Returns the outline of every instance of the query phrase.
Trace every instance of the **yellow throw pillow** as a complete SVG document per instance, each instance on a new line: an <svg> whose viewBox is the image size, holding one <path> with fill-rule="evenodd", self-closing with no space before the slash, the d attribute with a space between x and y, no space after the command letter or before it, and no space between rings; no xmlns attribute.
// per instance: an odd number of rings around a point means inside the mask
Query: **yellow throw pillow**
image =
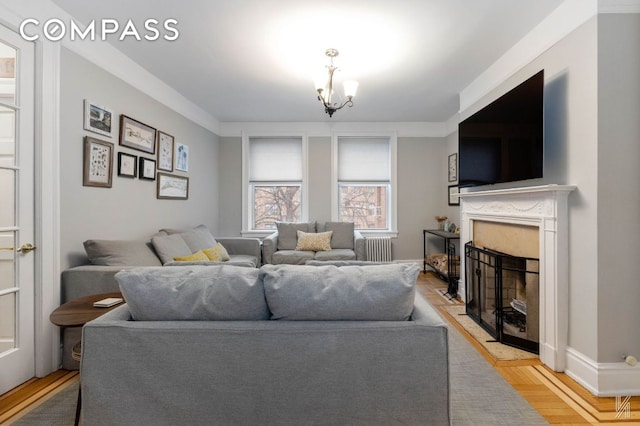
<svg viewBox="0 0 640 426"><path fill-rule="evenodd" d="M205 253L201 250L198 251L188 256L180 257L174 257L174 260L177 261L185 262L192 261L208 261L209 259Z"/></svg>
<svg viewBox="0 0 640 426"><path fill-rule="evenodd" d="M332 237L333 231L322 232L318 233L308 233L298 230L297 233L297 244L295 250L302 251L328 251L332 249L330 243Z"/></svg>
<svg viewBox="0 0 640 426"><path fill-rule="evenodd" d="M228 253L221 243L217 243L214 247L204 250L204 254L206 255L207 259L216 262L224 262L230 260L230 257Z"/></svg>

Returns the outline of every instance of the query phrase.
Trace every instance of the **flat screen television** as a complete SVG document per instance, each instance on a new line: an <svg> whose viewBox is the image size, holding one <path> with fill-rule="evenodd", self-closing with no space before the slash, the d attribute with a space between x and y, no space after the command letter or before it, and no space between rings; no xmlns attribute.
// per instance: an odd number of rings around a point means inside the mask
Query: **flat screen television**
<svg viewBox="0 0 640 426"><path fill-rule="evenodd" d="M543 174L544 133L543 110L544 71L540 71L519 85L466 119L459 123L459 139L458 154L459 158L458 177L459 186L475 186L542 178Z"/></svg>

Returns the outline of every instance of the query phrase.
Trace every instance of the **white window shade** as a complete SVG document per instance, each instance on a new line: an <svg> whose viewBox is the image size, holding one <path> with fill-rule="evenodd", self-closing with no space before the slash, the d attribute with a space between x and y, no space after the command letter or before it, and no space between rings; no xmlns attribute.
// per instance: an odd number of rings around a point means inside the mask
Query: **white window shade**
<svg viewBox="0 0 640 426"><path fill-rule="evenodd" d="M388 137L359 138L345 137L338 138L338 181L389 181L391 178L391 166L390 141Z"/></svg>
<svg viewBox="0 0 640 426"><path fill-rule="evenodd" d="M303 178L302 163L302 138L249 138L250 152L249 181L301 181Z"/></svg>

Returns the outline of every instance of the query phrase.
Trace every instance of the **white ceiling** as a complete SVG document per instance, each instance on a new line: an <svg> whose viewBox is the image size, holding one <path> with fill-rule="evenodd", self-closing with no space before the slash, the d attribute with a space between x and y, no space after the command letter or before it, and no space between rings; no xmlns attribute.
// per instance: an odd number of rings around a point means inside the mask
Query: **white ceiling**
<svg viewBox="0 0 640 426"><path fill-rule="evenodd" d="M124 26L130 18L144 35L144 23L147 18L178 20L179 40L136 41L132 36L123 42L111 37L114 46L222 122L252 121L259 122L375 121L444 122L459 110L458 93L556 8L563 0L197 0L112 0L106 1L52 0L79 22L115 18ZM326 74L324 51L331 46L341 52L335 64L341 68L339 79L355 78L360 84L354 107L337 112L330 120L317 100L313 83L318 73Z"/></svg>

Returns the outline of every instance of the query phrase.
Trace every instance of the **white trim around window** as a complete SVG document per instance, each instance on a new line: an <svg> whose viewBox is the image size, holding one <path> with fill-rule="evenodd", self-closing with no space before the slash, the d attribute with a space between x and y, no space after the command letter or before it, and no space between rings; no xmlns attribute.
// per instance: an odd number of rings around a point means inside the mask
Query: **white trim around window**
<svg viewBox="0 0 640 426"><path fill-rule="evenodd" d="M294 133L274 133L270 134L260 133L252 133L242 132L242 229L241 234L245 237L255 237L262 238L272 234L274 230L257 230L252 228L253 216L252 218L253 205L252 183L250 180L250 138L300 138L302 145L302 169L300 222L308 221L309 213L308 168L308 138L306 134ZM267 182L272 184L275 182Z"/></svg>
<svg viewBox="0 0 640 426"><path fill-rule="evenodd" d="M378 185L383 182L376 180L360 180L356 182L339 181L339 172L338 143L341 138L348 138L352 139L357 138L388 138L389 142L389 155L390 167L388 185L389 190L387 210L388 220L388 225L387 229L361 229L360 232L365 236L384 236L397 237L398 233L397 224L397 137L396 132L335 132L332 134L331 151L332 158L331 173L331 180L332 184L331 195L331 208L332 220L338 221L340 217L339 189L340 185L352 183Z"/></svg>

